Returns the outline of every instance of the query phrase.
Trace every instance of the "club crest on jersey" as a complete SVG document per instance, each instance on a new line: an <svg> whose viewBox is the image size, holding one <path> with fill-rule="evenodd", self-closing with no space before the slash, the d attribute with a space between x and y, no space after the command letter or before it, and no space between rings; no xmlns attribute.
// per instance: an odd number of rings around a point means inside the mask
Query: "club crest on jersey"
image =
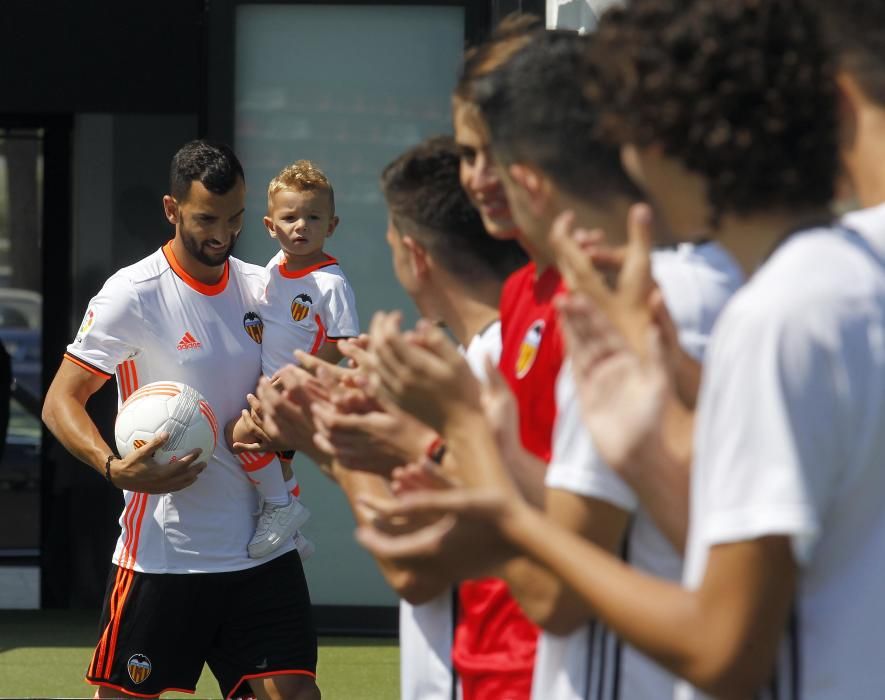
<svg viewBox="0 0 885 700"><path fill-rule="evenodd" d="M248 334L256 343L261 344L263 335L263 321L255 312L249 311L244 315L243 324L245 330Z"/></svg>
<svg viewBox="0 0 885 700"><path fill-rule="evenodd" d="M298 322L304 320L309 315L313 300L307 293L300 293L292 300L291 307L291 314L294 321Z"/></svg>
<svg viewBox="0 0 885 700"><path fill-rule="evenodd" d="M95 318L94 312L90 307L86 313L76 336L75 342L81 343L91 330L94 324Z"/></svg>
<svg viewBox="0 0 885 700"><path fill-rule="evenodd" d="M515 375L517 379L521 379L529 372L537 357L539 349L543 336L545 325L544 320L536 320L528 330L520 346L516 362L515 371Z"/></svg>
<svg viewBox="0 0 885 700"><path fill-rule="evenodd" d="M134 684L139 684L145 681L149 676L152 670L152 665L148 657L142 654L133 654L127 662L127 671Z"/></svg>

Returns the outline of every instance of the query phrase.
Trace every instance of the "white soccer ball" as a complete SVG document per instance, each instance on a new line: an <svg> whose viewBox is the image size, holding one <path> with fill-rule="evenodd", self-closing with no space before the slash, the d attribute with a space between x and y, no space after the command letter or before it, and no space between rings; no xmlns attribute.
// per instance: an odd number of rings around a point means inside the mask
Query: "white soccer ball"
<svg viewBox="0 0 885 700"><path fill-rule="evenodd" d="M217 446L218 424L212 409L200 393L191 387L179 382L155 382L141 387L126 400L118 413L115 424L115 439L119 455L124 458L133 451L154 438L158 432L169 432L169 439L152 457L157 464L167 464L183 457L199 447L202 451L198 458L199 462L208 461Z"/></svg>

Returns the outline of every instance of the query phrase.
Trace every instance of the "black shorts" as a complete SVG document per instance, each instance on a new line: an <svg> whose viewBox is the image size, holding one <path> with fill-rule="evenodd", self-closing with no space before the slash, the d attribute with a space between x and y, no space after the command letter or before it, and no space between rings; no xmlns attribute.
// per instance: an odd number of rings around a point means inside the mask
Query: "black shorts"
<svg viewBox="0 0 885 700"><path fill-rule="evenodd" d="M316 677L317 645L308 590L299 554L295 550L262 565L242 571L201 574L145 574L112 566L100 626L100 638L86 676L89 683L120 689L139 697L155 697L168 690L194 691L205 661L215 676L224 697L230 696L245 679L289 673Z"/></svg>

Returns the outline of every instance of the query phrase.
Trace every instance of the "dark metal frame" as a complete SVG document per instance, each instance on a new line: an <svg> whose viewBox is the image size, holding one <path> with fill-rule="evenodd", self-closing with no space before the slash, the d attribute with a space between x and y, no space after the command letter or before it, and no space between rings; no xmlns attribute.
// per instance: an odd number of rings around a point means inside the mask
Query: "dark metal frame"
<svg viewBox="0 0 885 700"><path fill-rule="evenodd" d="M72 281L71 263L72 207L71 141L73 122L69 115L7 114L0 115L0 129L42 129L44 171L42 201L42 265L43 287L42 322L42 386L45 393L57 367L50 359L60 357L69 339L70 330L66 324L71 312L68 306ZM48 492L52 484L52 462L48 460L46 447L50 444L51 437L44 426L42 435L41 464L41 504L49 503ZM48 509L41 506L41 554L3 557L1 564L39 565L46 550L43 538L47 530ZM31 405L36 412L36 417L40 420L39 407Z"/></svg>

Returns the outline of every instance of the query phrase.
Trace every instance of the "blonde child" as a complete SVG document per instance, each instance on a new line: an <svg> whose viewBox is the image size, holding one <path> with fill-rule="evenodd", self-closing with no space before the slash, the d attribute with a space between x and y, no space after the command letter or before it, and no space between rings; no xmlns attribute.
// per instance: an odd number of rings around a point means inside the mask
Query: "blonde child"
<svg viewBox="0 0 885 700"><path fill-rule="evenodd" d="M261 334L263 375L271 378L281 367L294 362L293 351L303 350L335 364L342 358L336 344L339 339L359 335L359 325L352 288L336 260L324 251L324 243L334 232L339 222L336 214L333 188L325 174L310 161L300 160L283 169L268 185L268 212L263 221L268 233L280 244L280 250L267 265L268 279L260 311L263 330ZM313 552L313 546L298 530L309 517L309 511L297 500L300 490L290 470L291 453L279 455L283 469L265 455L241 455L250 479L261 494L263 505L255 535L249 545L250 556L257 558L269 555L294 535L303 559ZM238 442L250 442L239 423L233 432Z"/></svg>

